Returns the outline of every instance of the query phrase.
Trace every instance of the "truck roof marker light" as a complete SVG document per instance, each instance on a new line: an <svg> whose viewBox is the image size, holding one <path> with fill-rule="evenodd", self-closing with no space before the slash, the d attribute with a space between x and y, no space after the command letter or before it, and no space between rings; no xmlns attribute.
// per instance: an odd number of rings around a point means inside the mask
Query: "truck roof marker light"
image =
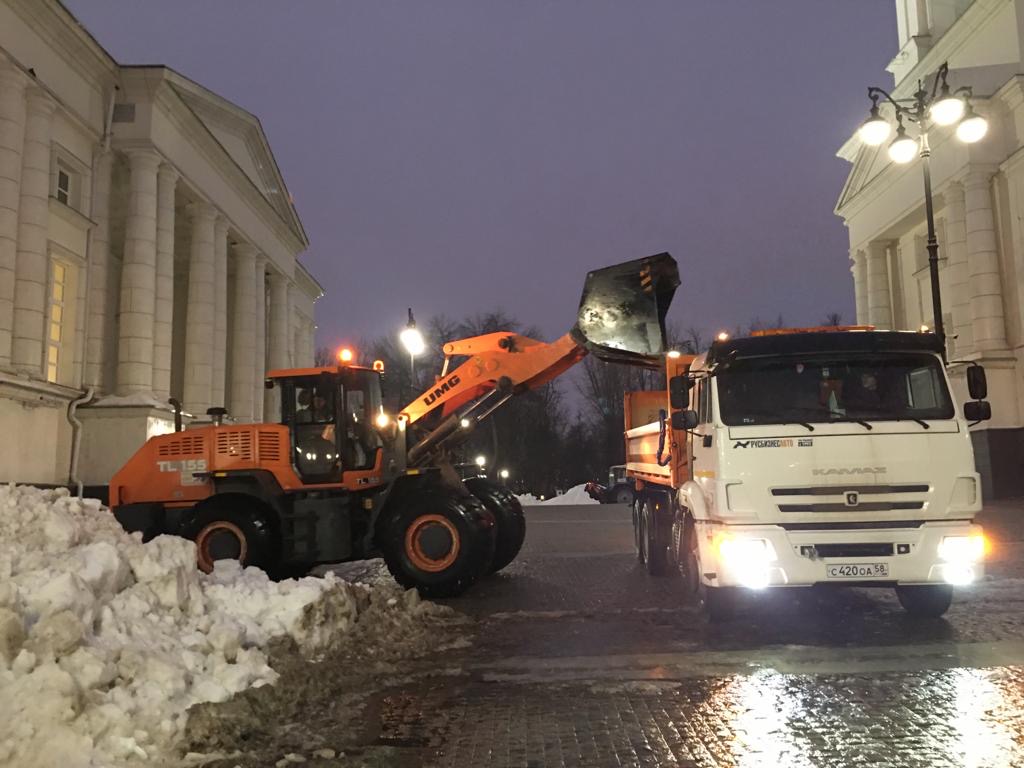
<svg viewBox="0 0 1024 768"><path fill-rule="evenodd" d="M338 350L337 357L338 361L342 364L348 364L352 362L354 358L354 354L351 348L344 347Z"/></svg>
<svg viewBox="0 0 1024 768"><path fill-rule="evenodd" d="M375 360L372 365L373 370L380 373L383 373L385 369L384 360Z"/></svg>
<svg viewBox="0 0 1024 768"><path fill-rule="evenodd" d="M667 352L667 357L671 359L677 359L682 356L679 350L672 349Z"/></svg>
<svg viewBox="0 0 1024 768"><path fill-rule="evenodd" d="M722 331L717 334L716 339L722 342L727 341L730 337L727 331Z"/></svg>

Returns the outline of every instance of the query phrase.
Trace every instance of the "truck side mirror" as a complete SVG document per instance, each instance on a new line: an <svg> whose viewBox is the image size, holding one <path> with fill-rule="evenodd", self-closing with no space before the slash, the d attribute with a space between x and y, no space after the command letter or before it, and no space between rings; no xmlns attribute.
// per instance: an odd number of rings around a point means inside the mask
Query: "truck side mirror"
<svg viewBox="0 0 1024 768"><path fill-rule="evenodd" d="M697 426L698 422L698 417L696 411L690 410L680 410L672 413L671 420L673 430L691 430Z"/></svg>
<svg viewBox="0 0 1024 768"><path fill-rule="evenodd" d="M682 409L688 407L690 383L688 376L673 376L669 381L669 386L670 404L673 409Z"/></svg>
<svg viewBox="0 0 1024 768"><path fill-rule="evenodd" d="M991 404L983 400L965 402L963 408L965 418L971 422L979 422L991 419L992 415Z"/></svg>
<svg viewBox="0 0 1024 768"><path fill-rule="evenodd" d="M985 369L979 365L973 365L968 368L966 373L969 395L974 400L984 400L987 396L987 379Z"/></svg>

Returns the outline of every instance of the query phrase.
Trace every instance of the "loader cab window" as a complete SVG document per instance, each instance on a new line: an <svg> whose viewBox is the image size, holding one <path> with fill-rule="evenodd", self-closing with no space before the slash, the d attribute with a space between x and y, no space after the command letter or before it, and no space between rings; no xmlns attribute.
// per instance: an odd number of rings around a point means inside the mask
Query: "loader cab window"
<svg viewBox="0 0 1024 768"><path fill-rule="evenodd" d="M375 425L375 419L383 408L379 374L368 371L350 371L346 379L344 393L344 422L346 437L342 444L347 469L370 469L375 465L378 449L383 448L383 441Z"/></svg>
<svg viewBox="0 0 1024 768"><path fill-rule="evenodd" d="M294 465L305 482L330 482L339 480L343 469L342 458L337 439L337 405L340 393L336 379L327 376L297 378L294 382L288 382L282 387L283 421L292 425Z"/></svg>

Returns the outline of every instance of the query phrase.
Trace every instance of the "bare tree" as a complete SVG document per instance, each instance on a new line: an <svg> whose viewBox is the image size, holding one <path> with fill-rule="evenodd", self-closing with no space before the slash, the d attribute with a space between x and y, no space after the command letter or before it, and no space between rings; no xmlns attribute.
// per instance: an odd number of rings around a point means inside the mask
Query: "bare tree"
<svg viewBox="0 0 1024 768"><path fill-rule="evenodd" d="M835 327L842 325L842 317L841 313L835 312L826 313L825 319L822 325L826 326Z"/></svg>

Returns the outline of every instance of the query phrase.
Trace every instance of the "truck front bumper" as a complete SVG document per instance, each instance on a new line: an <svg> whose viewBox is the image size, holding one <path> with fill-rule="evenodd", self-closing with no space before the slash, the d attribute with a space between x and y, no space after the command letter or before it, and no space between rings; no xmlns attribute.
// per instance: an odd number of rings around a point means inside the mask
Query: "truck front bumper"
<svg viewBox="0 0 1024 768"><path fill-rule="evenodd" d="M982 527L966 522L932 521L910 528L888 528L788 530L778 525L743 525L697 524L703 580L708 586L757 588L787 586L809 586L817 584L872 586L892 586L898 584L969 584L984 576Z"/></svg>

